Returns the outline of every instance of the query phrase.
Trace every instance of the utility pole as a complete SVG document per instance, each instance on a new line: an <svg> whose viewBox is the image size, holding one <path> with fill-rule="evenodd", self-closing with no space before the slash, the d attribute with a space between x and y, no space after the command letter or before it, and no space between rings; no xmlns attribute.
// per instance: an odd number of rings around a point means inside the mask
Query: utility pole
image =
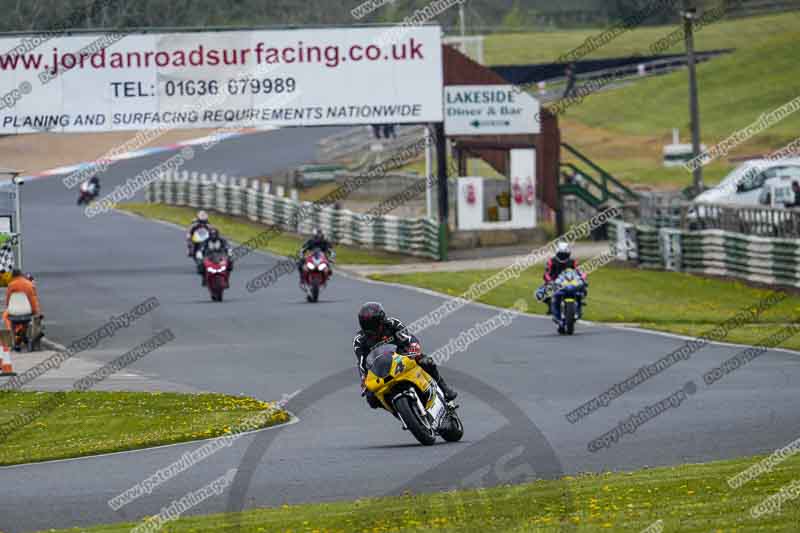
<svg viewBox="0 0 800 533"><path fill-rule="evenodd" d="M696 63L694 49L693 22L696 15L696 8L689 3L695 0L682 0L682 7L681 14L683 21L689 78L690 117L692 140L693 158L697 158L700 154L700 137L699 114L696 72ZM693 170L693 183L694 195L698 194L704 190L702 171L702 165L698 165Z"/></svg>
<svg viewBox="0 0 800 533"><path fill-rule="evenodd" d="M17 234L17 256L16 258L17 268L21 270L23 269L23 257L22 214L21 191L21 187L25 182L19 178L19 174L15 174L12 179L15 186L15 231Z"/></svg>
<svg viewBox="0 0 800 533"><path fill-rule="evenodd" d="M466 35L466 26L465 15L464 2L459 4L459 10L460 32L462 38Z"/></svg>
<svg viewBox="0 0 800 533"><path fill-rule="evenodd" d="M9 176L14 187L13 193L14 205L14 211L12 233L16 235L16 243L15 266L21 270L23 267L23 261L22 257L23 251L22 246L22 215L21 192L21 187L25 181L20 176L23 171L11 169L0 168L0 175L4 175Z"/></svg>
<svg viewBox="0 0 800 533"><path fill-rule="evenodd" d="M448 243L449 206L448 189L447 139L446 140L443 122L434 123L434 134L436 146L438 189L439 240L439 253L441 261L447 261Z"/></svg>

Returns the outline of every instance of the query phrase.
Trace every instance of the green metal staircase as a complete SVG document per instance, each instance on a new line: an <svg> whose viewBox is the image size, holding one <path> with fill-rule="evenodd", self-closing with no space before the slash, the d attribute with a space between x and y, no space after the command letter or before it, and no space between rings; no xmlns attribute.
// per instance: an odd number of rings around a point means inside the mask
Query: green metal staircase
<svg viewBox="0 0 800 533"><path fill-rule="evenodd" d="M562 142L561 146L581 162L582 166L571 163L561 163L561 170L568 169L581 178L572 183L559 183L559 192L560 196L574 196L597 210L612 204L622 204L639 199L637 194L572 146Z"/></svg>

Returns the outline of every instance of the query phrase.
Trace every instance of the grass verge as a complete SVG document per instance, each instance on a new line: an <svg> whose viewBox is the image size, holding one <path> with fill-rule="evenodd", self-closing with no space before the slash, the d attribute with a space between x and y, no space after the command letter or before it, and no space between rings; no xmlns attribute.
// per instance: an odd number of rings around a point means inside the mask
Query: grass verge
<svg viewBox="0 0 800 533"><path fill-rule="evenodd" d="M669 74L642 79L622 88L594 93L568 108L560 118L563 140L573 145L610 173L627 184L656 189L679 189L691 184L691 174L681 167L662 167L662 147L671 142L671 128L679 128L683 142L687 142L690 131L687 70L683 69ZM733 53L701 64L697 67L702 142L709 147L759 119L760 115L788 102L800 94L800 63L794 60L800 14L795 12L720 21L704 27L695 33L696 49L735 48ZM591 29L487 36L486 55L488 64L549 62L602 32L601 28ZM641 27L628 31L591 53L587 58L620 57L637 53L649 54L649 46L678 29L677 25ZM729 157L747 157L776 150L797 137L800 113L794 113L730 151ZM704 180L708 186L716 183L734 167L726 157L703 167ZM678 39L675 45L664 53L684 53L684 40ZM562 152L565 162L574 161L570 155Z"/></svg>
<svg viewBox="0 0 800 533"><path fill-rule="evenodd" d="M568 477L561 481L541 481L522 485L432 494L363 499L352 502L283 506L279 508L250 510L238 515L222 514L182 518L169 524L169 532L306 532L347 533L353 532L396 533L431 531L446 533L474 533L492 531L514 533L571 531L592 533L613 531L638 532L660 520L664 531L680 531L686 533L728 532L795 531L800 519L800 507L794 503L784 504L782 512L752 519L749 510L800 476L800 460L795 456L754 480L734 490L728 486L727 480L755 463L755 458L640 470L634 472ZM134 524L129 523L81 529L92 533L129 531ZM574 528L560 529L568 524Z"/></svg>
<svg viewBox="0 0 800 533"><path fill-rule="evenodd" d="M187 227L196 215L196 209L192 208L148 203L125 203L117 205L117 209L153 219L161 220ZM335 247L337 264L371 264L375 265L396 264L406 261L420 262L421 258L415 258L374 250L368 250L342 245ZM267 230L266 226L243 219L211 212L210 217L212 224L219 229L222 235L241 244L257 236ZM271 238L266 245L259 245L258 249L285 256L296 255L306 239L289 234L280 234Z"/></svg>
<svg viewBox="0 0 800 533"><path fill-rule="evenodd" d="M618 178L628 183L652 186L658 188L687 186L691 180L691 174L682 167L663 168L662 163L662 147L670 142L671 128L679 128L686 142L690 129L687 99L688 74L685 69L666 75L644 79L622 88L593 94L568 109L562 117L563 137ZM698 66L698 77L702 140L709 148L735 132L757 121L762 114L772 111L800 96L800 68L792 56L797 38L790 33L778 33L754 47L750 46ZM792 113L731 150L729 157L748 157L774 151L796 138L800 120L800 113ZM716 183L735 166L725 156L704 167L704 179L709 184Z"/></svg>
<svg viewBox="0 0 800 533"><path fill-rule="evenodd" d="M283 423L290 419L289 414L272 404L250 398L216 394L190 394L168 393L72 391L59 393L49 392L0 392L0 426L4 436L0 441L0 465L7 465L77 457L129 450L215 437L231 434L231 428L245 420L261 413L252 425L252 429ZM31 421L19 427L17 421L31 417Z"/></svg>
<svg viewBox="0 0 800 533"><path fill-rule="evenodd" d="M596 37L607 28L587 28L583 29L487 35L485 39L485 61L487 65L503 65L553 62L559 57L580 46L590 37ZM799 14L794 11L781 14L725 20L706 26L695 33L695 46L698 51L726 48L744 49L760 43L767 37L780 33L796 32ZM588 54L585 59L594 59L627 56L637 52L646 53L651 43L658 41L679 28L677 16L675 25L637 27L624 33ZM685 53L683 40L679 39L677 43L662 53L669 54Z"/></svg>
<svg viewBox="0 0 800 533"><path fill-rule="evenodd" d="M797 31L774 34L759 45L746 47L728 55L700 64L697 68L703 140L709 146L757 120L761 114L773 110L797 97L800 92L800 83L797 79L800 68L792 56L797 46ZM572 117L588 125L630 135L647 135L657 132L668 135L673 127L679 127L684 134L690 130L687 99L688 72L684 69L667 75L652 77L616 90L594 94L567 112ZM751 150L753 141L776 146L796 138L800 114L792 114L768 128L746 143ZM795 16L800 24L800 15Z"/></svg>
<svg viewBox="0 0 800 533"><path fill-rule="evenodd" d="M747 306L751 307L768 294L769 290L752 287L738 281L709 278L683 273L644 270L613 266L608 266L592 273L589 277L590 285L588 303L583 317L588 320L609 323L636 324L644 328L689 335L697 335L728 319ZM462 294L473 284L489 277L496 272L489 270L458 272L372 275L372 279L422 287L453 296ZM786 299L760 315L758 322L730 331L726 340L733 343L753 344L789 323L796 322L800 316L800 298L791 293ZM520 297L526 298L531 313L544 314L545 307L535 300L533 293L541 283L543 267L535 266L482 297L481 302L502 307L509 307ZM800 337L793 337L786 340L783 347L800 350Z"/></svg>

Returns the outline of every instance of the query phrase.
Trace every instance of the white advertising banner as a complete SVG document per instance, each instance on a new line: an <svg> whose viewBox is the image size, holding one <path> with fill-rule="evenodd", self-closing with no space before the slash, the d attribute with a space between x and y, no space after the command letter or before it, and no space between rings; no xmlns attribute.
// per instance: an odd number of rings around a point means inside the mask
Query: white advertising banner
<svg viewBox="0 0 800 533"><path fill-rule="evenodd" d="M70 36L10 37L0 39L0 134L26 133L42 131L71 132L133 130L165 128L196 128L442 122L442 75L441 32L438 26L408 27L392 38L392 28L351 28L131 34L82 34Z"/></svg>

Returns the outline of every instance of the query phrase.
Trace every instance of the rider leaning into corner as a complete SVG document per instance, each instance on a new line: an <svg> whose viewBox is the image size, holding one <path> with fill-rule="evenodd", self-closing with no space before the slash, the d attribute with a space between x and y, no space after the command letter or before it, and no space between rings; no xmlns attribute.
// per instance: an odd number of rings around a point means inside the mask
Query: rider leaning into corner
<svg viewBox="0 0 800 533"><path fill-rule="evenodd" d="M198 229L202 227L208 230L211 226L209 221L208 214L202 210L197 213L196 218L191 223L186 236L188 251L187 255L191 257L193 256L194 246L191 239L194 232Z"/></svg>
<svg viewBox="0 0 800 533"><path fill-rule="evenodd" d="M392 317L387 317L381 303L367 302L361 308L358 315L360 329L354 337L353 346L361 379L361 390L371 408L381 408L381 402L370 392L366 390L364 382L367 374L366 363L366 357L375 346L384 343L393 344L398 347L398 352L404 353L415 359L418 363L438 384L444 394L447 401L451 401L457 397L457 393L443 380L432 358L423 355L418 339L405 331L405 327L401 321Z"/></svg>
<svg viewBox="0 0 800 533"><path fill-rule="evenodd" d="M328 259L332 261L335 257L335 253L330 242L325 237L321 229L315 227L312 237L307 240L303 245L300 252L297 264L298 270L299 271L302 279L302 266L304 262L304 258L306 253L315 249L319 249L328 256Z"/></svg>
<svg viewBox="0 0 800 533"><path fill-rule="evenodd" d="M555 256L549 259L545 268L543 276L544 284L537 289L536 294L537 300L542 301L547 305L547 314L551 314L551 297L547 292L548 286L556 280L561 273L568 269L572 269L576 271L584 282L584 293L588 295L588 283L586 279L586 275L579 270L577 260L571 257L571 250L569 244L564 241L559 241L556 245L556 252Z"/></svg>
<svg viewBox="0 0 800 533"><path fill-rule="evenodd" d="M94 175L88 181L89 186L93 189L92 192L95 196L98 196L100 192L100 187L101 189L99 178L98 176Z"/></svg>

